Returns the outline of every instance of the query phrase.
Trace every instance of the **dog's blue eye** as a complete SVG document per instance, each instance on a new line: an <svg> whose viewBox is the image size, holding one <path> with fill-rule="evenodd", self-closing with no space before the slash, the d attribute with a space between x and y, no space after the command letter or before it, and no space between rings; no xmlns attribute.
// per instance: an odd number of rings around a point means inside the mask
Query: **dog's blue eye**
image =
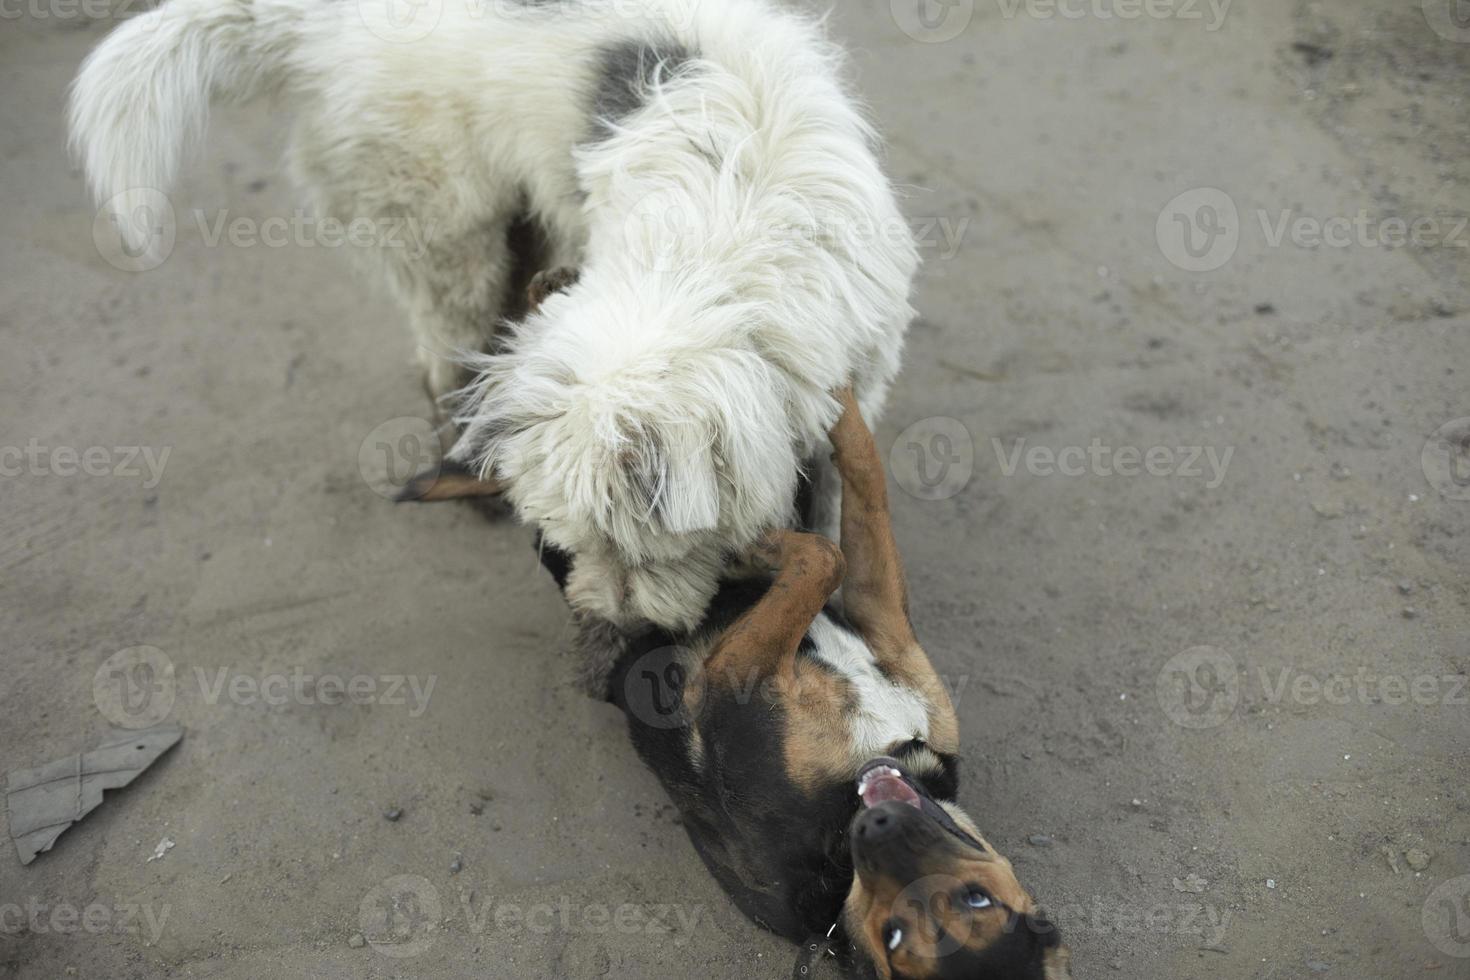
<svg viewBox="0 0 1470 980"><path fill-rule="evenodd" d="M968 906L973 909L984 909L990 907L993 903L989 895L982 890L977 888L970 888L965 895L965 901Z"/></svg>

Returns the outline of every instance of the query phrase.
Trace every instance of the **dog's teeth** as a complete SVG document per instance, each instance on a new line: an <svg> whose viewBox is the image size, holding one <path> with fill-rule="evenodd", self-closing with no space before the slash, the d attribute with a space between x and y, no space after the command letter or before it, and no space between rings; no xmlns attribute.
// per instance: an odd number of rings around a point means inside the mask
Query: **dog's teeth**
<svg viewBox="0 0 1470 980"><path fill-rule="evenodd" d="M858 784L858 793L862 794L874 778L881 777L902 777L901 771L889 766L879 766L863 774Z"/></svg>

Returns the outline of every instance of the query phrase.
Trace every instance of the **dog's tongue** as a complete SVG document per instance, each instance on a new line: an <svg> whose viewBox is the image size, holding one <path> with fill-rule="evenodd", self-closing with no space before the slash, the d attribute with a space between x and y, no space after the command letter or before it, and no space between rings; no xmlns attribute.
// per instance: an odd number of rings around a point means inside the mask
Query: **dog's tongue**
<svg viewBox="0 0 1470 980"><path fill-rule="evenodd" d="M868 780L862 791L862 800L865 807L870 808L889 801L896 801L905 803L917 809L922 808L919 794L899 776L891 775L878 775Z"/></svg>

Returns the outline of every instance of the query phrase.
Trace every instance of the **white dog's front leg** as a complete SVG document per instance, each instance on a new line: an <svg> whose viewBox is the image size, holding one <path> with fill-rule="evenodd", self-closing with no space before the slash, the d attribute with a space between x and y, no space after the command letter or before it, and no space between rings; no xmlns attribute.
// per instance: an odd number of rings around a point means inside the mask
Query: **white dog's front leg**
<svg viewBox="0 0 1470 980"><path fill-rule="evenodd" d="M486 351L508 303L514 262L507 241L508 221L487 221L470 233L432 238L419 254L387 255L396 282L407 300L417 356L425 371L425 385L436 402L471 380L461 361L464 355Z"/></svg>

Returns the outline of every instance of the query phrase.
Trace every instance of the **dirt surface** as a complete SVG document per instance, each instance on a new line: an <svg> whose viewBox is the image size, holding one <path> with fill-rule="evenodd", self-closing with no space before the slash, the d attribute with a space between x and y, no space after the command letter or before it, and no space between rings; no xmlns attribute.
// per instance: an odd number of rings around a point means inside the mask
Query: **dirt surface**
<svg viewBox="0 0 1470 980"><path fill-rule="evenodd" d="M895 467L895 514L921 638L956 692L965 745L961 799L1061 923L1080 978L1470 977L1470 487L1452 478L1439 427L1470 415L1470 39L1435 0L1236 1L1216 23L1210 4L1063 3L987 0L944 8L969 22L948 41L876 2L851 0L835 12L926 249L907 366L877 432ZM161 717L185 727L184 741L27 867L0 847L0 974L31 977L788 977L795 950L741 920L702 869L657 783L632 754L618 714L572 688L564 606L532 554L529 530L457 506L395 507L372 489L390 458L402 466L427 406L400 317L344 253L304 234L277 248L214 228L294 215L279 164L286 117L262 105L217 113L207 149L174 193L178 241L163 266L137 275L110 266L93 243L93 207L64 153L63 93L80 60L111 23L58 0L27 0L0 20L0 495L0 770L35 767L98 744L114 722ZM355 698L316 685L326 674L357 684Z"/></svg>

